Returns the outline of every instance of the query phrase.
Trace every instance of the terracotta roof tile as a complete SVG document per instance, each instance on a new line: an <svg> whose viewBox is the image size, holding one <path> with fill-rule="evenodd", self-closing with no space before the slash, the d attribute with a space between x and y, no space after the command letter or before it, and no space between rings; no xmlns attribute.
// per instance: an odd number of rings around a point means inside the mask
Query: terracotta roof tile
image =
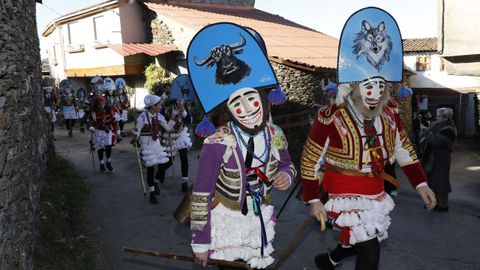
<svg viewBox="0 0 480 270"><path fill-rule="evenodd" d="M437 38L423 38L421 39L404 39L403 42L403 48L404 52L437 52Z"/></svg>
<svg viewBox="0 0 480 270"><path fill-rule="evenodd" d="M275 15L250 7L237 7L199 3L171 2L167 4L161 4L145 1L147 7L178 22L190 27L195 30L199 30L209 24L220 22L230 22L255 29L261 34L265 41L270 58L291 62L315 69L336 69L337 61L338 39L308 28Z"/></svg>
<svg viewBox="0 0 480 270"><path fill-rule="evenodd" d="M108 47L123 56L127 56L144 53L150 56L156 56L170 52L174 51L178 51L177 48L170 46L166 46L158 44L109 44Z"/></svg>

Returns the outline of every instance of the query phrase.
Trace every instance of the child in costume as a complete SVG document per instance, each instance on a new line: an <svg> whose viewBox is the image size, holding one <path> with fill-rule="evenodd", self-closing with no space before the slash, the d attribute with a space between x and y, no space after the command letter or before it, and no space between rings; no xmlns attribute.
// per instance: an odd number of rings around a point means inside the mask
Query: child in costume
<svg viewBox="0 0 480 270"><path fill-rule="evenodd" d="M88 116L88 122L89 130L92 134L93 139L94 149L98 151L98 156L100 164L100 171L105 172L113 172L114 170L111 163L112 148L115 144L120 133L117 122L114 117L114 111L106 106L106 99L102 96L97 96L94 100L94 105ZM104 152L106 155L106 163L104 159Z"/></svg>
<svg viewBox="0 0 480 270"><path fill-rule="evenodd" d="M135 135L140 146L141 154L144 165L147 169L147 181L149 188L149 199L152 204L156 204L159 202L155 195L160 195L160 190L157 183L154 180L154 175L155 165L161 166L161 164L167 163L169 159L164 147L160 144L160 126L166 130L171 130L175 123L172 119L167 123L164 117L159 113L162 107L162 101L160 97L155 95L147 95L144 99L145 107L146 111L141 113L136 122L134 135Z"/></svg>

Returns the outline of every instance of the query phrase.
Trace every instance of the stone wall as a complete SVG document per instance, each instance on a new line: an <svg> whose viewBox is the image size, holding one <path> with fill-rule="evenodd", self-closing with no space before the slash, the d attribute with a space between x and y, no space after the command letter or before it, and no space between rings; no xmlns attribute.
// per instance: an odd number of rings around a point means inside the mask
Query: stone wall
<svg viewBox="0 0 480 270"><path fill-rule="evenodd" d="M174 41L173 36L170 30L166 24L162 21L158 19L153 19L150 24L152 35L152 43L156 44L169 45L174 45Z"/></svg>
<svg viewBox="0 0 480 270"><path fill-rule="evenodd" d="M41 75L41 66L39 50L39 41L37 36L35 0L3 0L4 5L0 11L0 229L0 269L4 270L15 269L32 269L33 244L36 237L35 218L38 207L40 179L43 175L45 166L48 128L43 110L42 91L40 87Z"/></svg>
<svg viewBox="0 0 480 270"><path fill-rule="evenodd" d="M316 72L310 72L305 70L301 70L271 61L272 66L276 74L277 78L286 94L288 99L288 103L292 103L301 106L313 108L319 105L328 104L328 97L322 93L323 86L328 83L328 79L334 79L335 74L322 73Z"/></svg>

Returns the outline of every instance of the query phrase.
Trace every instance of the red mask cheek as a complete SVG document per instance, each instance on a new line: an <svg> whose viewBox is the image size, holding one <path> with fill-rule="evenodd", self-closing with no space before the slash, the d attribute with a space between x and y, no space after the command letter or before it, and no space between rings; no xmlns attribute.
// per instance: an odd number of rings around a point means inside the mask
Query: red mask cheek
<svg viewBox="0 0 480 270"><path fill-rule="evenodd" d="M241 114L242 112L243 111L239 108L237 108L236 111L237 114Z"/></svg>
<svg viewBox="0 0 480 270"><path fill-rule="evenodd" d="M255 101L254 104L255 107L257 107L261 104L257 101Z"/></svg>

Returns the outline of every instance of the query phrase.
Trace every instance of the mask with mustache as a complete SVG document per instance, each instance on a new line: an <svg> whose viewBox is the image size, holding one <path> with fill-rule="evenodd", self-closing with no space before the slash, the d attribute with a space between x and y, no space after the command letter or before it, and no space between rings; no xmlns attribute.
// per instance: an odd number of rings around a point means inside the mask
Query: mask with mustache
<svg viewBox="0 0 480 270"><path fill-rule="evenodd" d="M228 110L234 122L244 131L250 133L255 133L261 130L265 127L268 116L268 112L264 107L264 103L262 98L260 94L256 89L252 88L241 88L232 94L227 102Z"/></svg>

